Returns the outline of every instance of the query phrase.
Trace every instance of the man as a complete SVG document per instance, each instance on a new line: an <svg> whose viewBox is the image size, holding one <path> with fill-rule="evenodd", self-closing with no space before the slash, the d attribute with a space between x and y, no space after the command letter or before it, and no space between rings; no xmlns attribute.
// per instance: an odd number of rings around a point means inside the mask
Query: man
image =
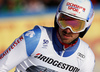
<svg viewBox="0 0 100 72"><path fill-rule="evenodd" d="M19 38L15 40L12 44L0 57L0 72L6 72L16 66L16 71L14 72L93 72L93 70L95 63L95 58L93 53L87 44L80 39L79 37L81 37L82 38L86 33L91 25L94 15L93 11L93 7L91 1L89 0L62 0L62 1L58 7L58 9L55 18L55 27L49 27L35 26L33 29L26 32L22 34Z"/></svg>

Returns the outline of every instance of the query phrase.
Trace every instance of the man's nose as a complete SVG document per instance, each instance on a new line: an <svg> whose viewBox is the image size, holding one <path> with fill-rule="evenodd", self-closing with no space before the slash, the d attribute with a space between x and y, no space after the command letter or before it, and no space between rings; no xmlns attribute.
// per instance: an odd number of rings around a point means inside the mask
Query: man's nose
<svg viewBox="0 0 100 72"><path fill-rule="evenodd" d="M69 28L67 28L65 29L66 33L72 33L71 29Z"/></svg>

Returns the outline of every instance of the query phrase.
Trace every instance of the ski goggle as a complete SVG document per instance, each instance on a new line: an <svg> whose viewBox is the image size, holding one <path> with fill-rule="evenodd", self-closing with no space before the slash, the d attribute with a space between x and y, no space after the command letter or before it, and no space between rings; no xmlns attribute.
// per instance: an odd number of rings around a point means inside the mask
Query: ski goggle
<svg viewBox="0 0 100 72"><path fill-rule="evenodd" d="M70 29L73 33L77 33L81 32L85 30L86 22L86 20L83 20L69 16L62 13L59 13L57 17L57 22L61 29L62 28L63 29L70 28Z"/></svg>

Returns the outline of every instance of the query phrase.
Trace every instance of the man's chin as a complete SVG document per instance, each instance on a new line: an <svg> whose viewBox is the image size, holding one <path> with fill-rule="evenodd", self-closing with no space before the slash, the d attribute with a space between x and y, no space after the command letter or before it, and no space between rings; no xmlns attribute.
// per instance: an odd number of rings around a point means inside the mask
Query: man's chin
<svg viewBox="0 0 100 72"><path fill-rule="evenodd" d="M66 44L70 44L71 42L67 40L62 40L62 42Z"/></svg>

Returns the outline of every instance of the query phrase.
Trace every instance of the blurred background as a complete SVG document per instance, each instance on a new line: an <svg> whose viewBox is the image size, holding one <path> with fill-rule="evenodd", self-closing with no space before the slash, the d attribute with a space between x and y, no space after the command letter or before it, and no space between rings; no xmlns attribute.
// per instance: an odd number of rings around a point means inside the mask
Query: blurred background
<svg viewBox="0 0 100 72"><path fill-rule="evenodd" d="M49 27L54 26L54 19L56 12L58 4L62 1L60 0L0 0L0 54L10 46L10 43L11 45L13 41L26 31L31 29L36 25L47 26ZM89 44L95 55L96 59L96 63L95 67L94 72L100 72L100 0L92 0L94 7L95 12L95 16L91 27L90 29L82 40L83 40L87 43ZM14 72L15 68L13 68L10 72Z"/></svg>

